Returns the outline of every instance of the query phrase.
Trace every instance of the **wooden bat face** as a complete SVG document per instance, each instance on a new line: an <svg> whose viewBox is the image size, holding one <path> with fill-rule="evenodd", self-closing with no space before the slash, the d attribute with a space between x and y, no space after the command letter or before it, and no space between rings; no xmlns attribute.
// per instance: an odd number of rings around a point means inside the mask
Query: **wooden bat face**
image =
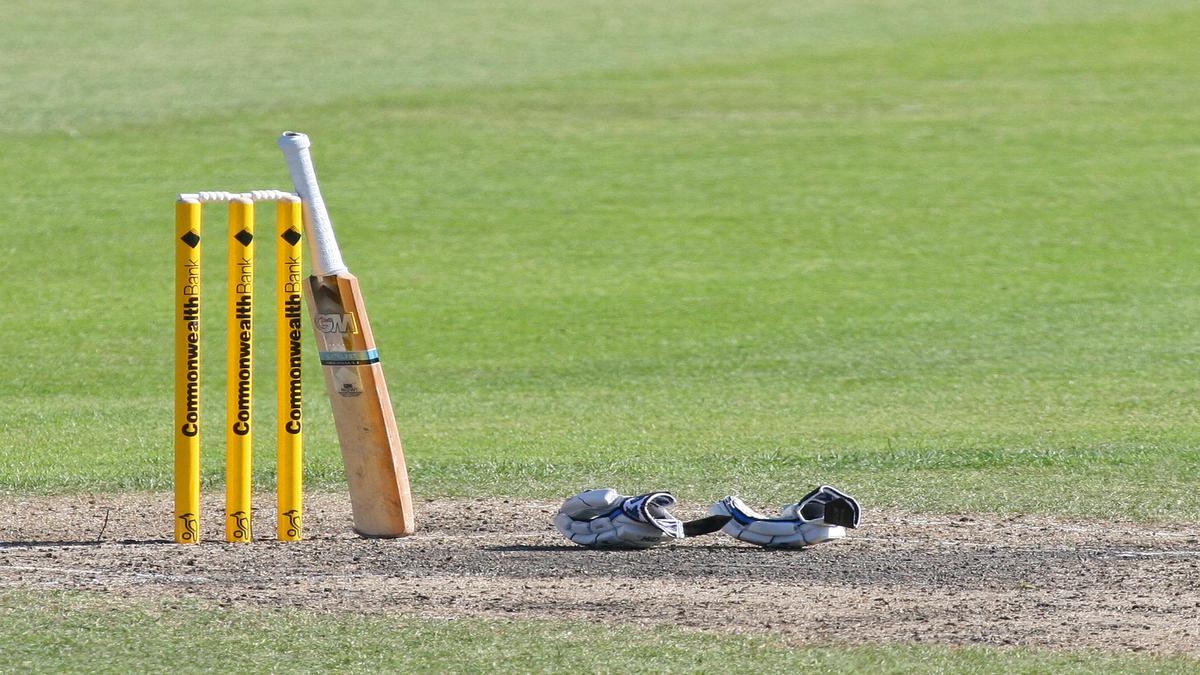
<svg viewBox="0 0 1200 675"><path fill-rule="evenodd" d="M347 474L356 530L364 536L393 537L410 535L415 529L405 458L378 355L356 278L348 274L309 278L307 297Z"/></svg>

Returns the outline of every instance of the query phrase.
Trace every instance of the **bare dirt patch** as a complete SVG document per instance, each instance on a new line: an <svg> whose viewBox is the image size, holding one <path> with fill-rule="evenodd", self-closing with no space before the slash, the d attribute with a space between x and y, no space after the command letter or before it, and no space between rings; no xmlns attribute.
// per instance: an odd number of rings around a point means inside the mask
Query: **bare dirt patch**
<svg viewBox="0 0 1200 675"><path fill-rule="evenodd" d="M975 644L1200 655L1200 528L968 515L931 516L867 510L862 527L849 539L800 551L766 551L718 534L634 553L586 551L560 538L549 521L557 503L489 499L423 501L419 505L420 534L403 540L364 540L351 533L348 500L338 495L309 495L305 543L274 543L270 496L260 496L255 544L234 546L220 541L220 499L206 500L205 543L195 547L169 544L171 513L167 495L106 495L86 497L0 497L0 590L77 589L131 596L199 598L224 604L446 617L566 618L637 624L667 623L701 629L774 635L799 642ZM701 516L699 507L681 516Z"/></svg>

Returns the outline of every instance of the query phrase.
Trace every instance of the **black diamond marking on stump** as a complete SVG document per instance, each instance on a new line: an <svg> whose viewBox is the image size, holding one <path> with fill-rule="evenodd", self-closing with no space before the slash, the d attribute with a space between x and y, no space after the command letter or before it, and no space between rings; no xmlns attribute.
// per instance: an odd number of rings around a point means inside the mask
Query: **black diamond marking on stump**
<svg viewBox="0 0 1200 675"><path fill-rule="evenodd" d="M294 229L289 228L281 234L281 238L290 245L294 246L301 240L301 233Z"/></svg>
<svg viewBox="0 0 1200 675"><path fill-rule="evenodd" d="M189 230L186 234L181 237L181 241L191 248L195 248L200 242L200 237L194 230Z"/></svg>
<svg viewBox="0 0 1200 675"><path fill-rule="evenodd" d="M234 240L235 239L244 246L249 246L253 239L253 235L247 230L243 229L234 235Z"/></svg>

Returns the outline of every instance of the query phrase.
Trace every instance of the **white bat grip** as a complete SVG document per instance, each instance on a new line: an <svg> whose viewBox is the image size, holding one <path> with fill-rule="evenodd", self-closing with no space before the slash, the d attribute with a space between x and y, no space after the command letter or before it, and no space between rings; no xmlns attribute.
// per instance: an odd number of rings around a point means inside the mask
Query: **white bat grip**
<svg viewBox="0 0 1200 675"><path fill-rule="evenodd" d="M311 144L307 134L289 131L282 134L278 140L278 144L284 154L295 189L303 201L306 228L312 257L312 270L314 275L327 276L347 273L348 269L343 261L324 202L322 198L309 148Z"/></svg>

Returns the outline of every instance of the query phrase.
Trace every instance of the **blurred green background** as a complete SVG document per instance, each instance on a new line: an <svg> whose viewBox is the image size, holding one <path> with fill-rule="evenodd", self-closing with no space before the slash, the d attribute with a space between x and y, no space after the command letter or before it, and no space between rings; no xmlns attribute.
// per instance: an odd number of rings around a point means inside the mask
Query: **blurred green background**
<svg viewBox="0 0 1200 675"><path fill-rule="evenodd" d="M847 489L871 506L1161 519L1196 519L1199 277L1196 261L1200 173L1200 11L1194 2L846 2L506 3L209 3L204 11L156 11L141 3L5 3L0 8L0 245L8 310L0 314L0 490L17 493L170 489L172 204L175 192L287 186L286 170L273 140L284 128L307 131L347 262L362 281L407 447L416 494L559 497L600 484L630 492L666 488L689 500L737 492L757 504L785 503L822 481ZM223 247L208 238L205 481L219 490L222 470ZM319 371L308 369L308 482L313 489L342 489L341 465ZM256 483L267 490L273 482L271 326L260 314ZM210 206L207 232L221 232L224 210ZM260 265L264 310L271 270Z"/></svg>

